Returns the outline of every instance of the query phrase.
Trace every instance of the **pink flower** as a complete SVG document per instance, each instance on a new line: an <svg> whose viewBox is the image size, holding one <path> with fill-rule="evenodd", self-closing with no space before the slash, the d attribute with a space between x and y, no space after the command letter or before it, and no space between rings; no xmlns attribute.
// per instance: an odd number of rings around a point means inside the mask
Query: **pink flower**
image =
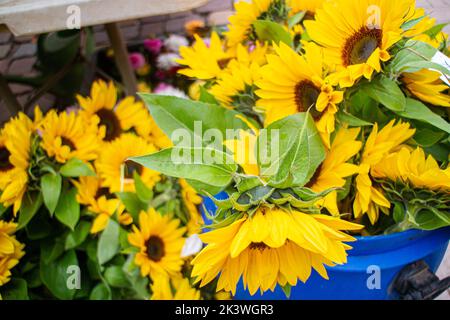
<svg viewBox="0 0 450 320"><path fill-rule="evenodd" d="M162 83L160 83L154 88L153 92L157 94L158 93L165 91L172 88L172 86L166 83L160 82Z"/></svg>
<svg viewBox="0 0 450 320"><path fill-rule="evenodd" d="M156 55L160 52L163 45L163 42L159 39L155 38L153 39L148 39L144 40L144 45L147 50L155 55Z"/></svg>
<svg viewBox="0 0 450 320"><path fill-rule="evenodd" d="M146 63L145 57L140 53L136 52L134 53L130 53L129 55L129 59L132 66L134 70L142 68Z"/></svg>

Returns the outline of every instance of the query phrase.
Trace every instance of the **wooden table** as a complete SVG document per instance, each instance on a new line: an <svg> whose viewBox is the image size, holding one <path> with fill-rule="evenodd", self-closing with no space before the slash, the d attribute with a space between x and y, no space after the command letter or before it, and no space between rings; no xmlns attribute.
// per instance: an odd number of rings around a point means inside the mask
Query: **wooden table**
<svg viewBox="0 0 450 320"><path fill-rule="evenodd" d="M118 26L117 22L185 11L198 7L208 2L207 0L78 0L0 0L0 23L6 26L15 36L32 35L73 28L73 18L78 12L80 25L82 27L104 24L113 49L115 53L115 59L123 80L125 88L128 94L134 94L137 88L135 75L130 65L125 42ZM4 99L10 111L19 110L20 106L13 94L0 74L0 94Z"/></svg>

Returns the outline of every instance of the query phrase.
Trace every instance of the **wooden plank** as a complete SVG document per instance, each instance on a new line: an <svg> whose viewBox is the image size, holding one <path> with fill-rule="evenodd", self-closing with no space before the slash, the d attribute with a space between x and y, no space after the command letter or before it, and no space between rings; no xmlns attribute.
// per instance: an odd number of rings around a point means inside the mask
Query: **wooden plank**
<svg viewBox="0 0 450 320"><path fill-rule="evenodd" d="M42 0L38 1L34 0L5 0L0 3L0 24L5 24L15 36L38 34L48 32L62 30L70 28L74 15L79 11L80 23L81 27L137 19L150 16L161 15L185 11L198 7L208 2L208 0L134 0L130 1L120 0Z"/></svg>

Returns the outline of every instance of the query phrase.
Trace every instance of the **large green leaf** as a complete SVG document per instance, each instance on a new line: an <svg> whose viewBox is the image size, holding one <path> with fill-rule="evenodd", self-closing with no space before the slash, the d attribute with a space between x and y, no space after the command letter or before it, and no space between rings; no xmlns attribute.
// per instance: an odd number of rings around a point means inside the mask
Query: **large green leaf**
<svg viewBox="0 0 450 320"><path fill-rule="evenodd" d="M197 181L214 187L223 188L227 186L231 181L235 172L237 171L238 167L234 162L230 155L214 149L208 148L193 148L175 147L145 156L132 158L130 160L134 161L146 167L157 171L169 176Z"/></svg>
<svg viewBox="0 0 450 320"><path fill-rule="evenodd" d="M27 281L23 279L19 278L13 278L4 286L0 288L0 292L2 300L29 300L28 291Z"/></svg>
<svg viewBox="0 0 450 320"><path fill-rule="evenodd" d="M89 234L90 229L91 227L91 223L86 221L80 221L76 227L75 227L74 231L68 234L65 240L65 250L67 250L75 248L83 243L86 239Z"/></svg>
<svg viewBox="0 0 450 320"><path fill-rule="evenodd" d="M405 118L412 119L427 123L437 128L450 134L450 123L449 123L441 117L433 112L425 105L419 101L414 99L408 98L406 100L405 110L396 113L401 116Z"/></svg>
<svg viewBox="0 0 450 320"><path fill-rule="evenodd" d="M64 243L63 238L59 237L55 239L45 239L47 240L41 242L40 246L41 250L41 259L43 259L45 264L48 264L58 259L64 252Z"/></svg>
<svg viewBox="0 0 450 320"><path fill-rule="evenodd" d="M382 75L380 75L369 82L362 85L360 90L366 94L374 100L380 103L389 109L395 112L404 111L406 103L406 99L403 93L399 87L396 82Z"/></svg>
<svg viewBox="0 0 450 320"><path fill-rule="evenodd" d="M65 177L72 177L91 176L95 176L95 173L87 164L80 160L76 158L72 158L65 164L60 168L60 173Z"/></svg>
<svg viewBox="0 0 450 320"><path fill-rule="evenodd" d="M72 188L68 190L64 190L61 196L55 211L55 215L58 220L72 230L73 230L78 221L80 217L80 206L76 199L77 192L77 188Z"/></svg>
<svg viewBox="0 0 450 320"><path fill-rule="evenodd" d="M450 76L450 71L446 68L432 61L433 56L437 53L437 49L426 43L414 40L408 40L405 45L404 48L397 53L394 58L389 64L388 69L391 73L397 76L404 72L415 72L424 69L435 69L449 76Z"/></svg>
<svg viewBox="0 0 450 320"><path fill-rule="evenodd" d="M67 281L70 274L68 273L69 267L78 266L78 260L74 250L70 250L62 256L56 260L49 263L46 263L42 253L41 252L40 266L41 278L46 287L47 287L56 298L64 300L68 300L72 299L76 292L76 289L69 289Z"/></svg>
<svg viewBox="0 0 450 320"><path fill-rule="evenodd" d="M118 223L114 220L110 219L108 224L104 231L103 231L101 235L98 243L97 256L99 264L102 265L111 260L118 252L120 248L120 243L119 239L120 231L120 227Z"/></svg>
<svg viewBox="0 0 450 320"><path fill-rule="evenodd" d="M90 295L89 300L109 300L112 298L112 294L110 288L108 288L105 284L101 283L94 287Z"/></svg>
<svg viewBox="0 0 450 320"><path fill-rule="evenodd" d="M44 203L52 216L56 208L61 191L62 183L62 179L60 174L48 173L41 177L41 187Z"/></svg>
<svg viewBox="0 0 450 320"><path fill-rule="evenodd" d="M134 178L136 193L137 196L142 202L147 203L151 201L153 197L153 190L148 187L142 180L142 179L139 174L135 171L133 174Z"/></svg>
<svg viewBox="0 0 450 320"><path fill-rule="evenodd" d="M247 123L237 117L240 113L216 105L175 97L150 94L141 94L140 96L147 105L158 126L165 132L167 136L173 139L180 139L174 135L174 132L189 135L186 137L183 134L183 138L190 139L189 146L199 147L203 145L207 145L211 142L204 141L203 136L204 132L210 129L218 130L222 136L223 141L226 137L227 129L248 129ZM198 141L196 145L193 145L194 141ZM186 132L180 132L183 128ZM172 141L176 143L179 141Z"/></svg>
<svg viewBox="0 0 450 320"><path fill-rule="evenodd" d="M258 162L261 168L260 175L269 179L269 185L280 188L291 186L302 186L307 183L325 158L325 149L314 122L313 118L308 113L298 113L271 124L267 129L267 135L261 134L258 139ZM272 137L272 132L277 133Z"/></svg>
<svg viewBox="0 0 450 320"><path fill-rule="evenodd" d="M134 221L137 221L140 212L142 211L146 211L148 207L148 204L143 202L138 196L136 193L130 192L119 192L115 194L117 195L117 196L121 201L124 205L128 213L129 212L132 216Z"/></svg>
<svg viewBox="0 0 450 320"><path fill-rule="evenodd" d="M107 268L104 275L105 279L110 286L113 287L120 288L124 288L130 286L130 283L126 275L121 266L112 266Z"/></svg>
<svg viewBox="0 0 450 320"><path fill-rule="evenodd" d="M264 41L272 41L276 44L282 42L288 45L288 46L292 46L293 40L291 35L283 26L278 23L272 21L266 20L258 20L253 23L254 30L259 40Z"/></svg>
<svg viewBox="0 0 450 320"><path fill-rule="evenodd" d="M25 193L20 210L19 214L18 225L18 229L25 227L38 211L41 206L43 201L41 193Z"/></svg>

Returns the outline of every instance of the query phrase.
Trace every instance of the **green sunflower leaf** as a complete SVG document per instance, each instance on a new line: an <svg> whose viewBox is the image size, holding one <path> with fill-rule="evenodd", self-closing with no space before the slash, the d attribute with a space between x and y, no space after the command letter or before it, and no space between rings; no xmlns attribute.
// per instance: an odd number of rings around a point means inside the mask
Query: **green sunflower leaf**
<svg viewBox="0 0 450 320"><path fill-rule="evenodd" d="M152 116L157 124L170 139L176 144L192 147L208 146L212 142L204 139L203 134L210 130L215 130L210 132L222 136L217 139L217 144L220 148L226 139L228 129L248 129L247 123L237 117L240 114L235 111L227 109L215 104L210 104L176 97L155 95L156 94L140 94L141 98L146 104Z"/></svg>
<svg viewBox="0 0 450 320"><path fill-rule="evenodd" d="M73 231L80 217L80 205L77 201L76 197L77 193L77 188L71 188L63 191L55 211L55 216L60 222L68 227Z"/></svg>
<svg viewBox="0 0 450 320"><path fill-rule="evenodd" d="M68 234L65 240L65 250L67 250L75 248L82 244L86 239L89 234L89 232L91 228L91 223L86 221L80 221L76 227L75 227L74 231Z"/></svg>
<svg viewBox="0 0 450 320"><path fill-rule="evenodd" d="M270 186L281 188L296 186L302 186L307 183L325 158L325 149L316 127L313 119L309 113L299 113L280 120L271 124L258 138L257 152L260 169L260 175L267 178Z"/></svg>
<svg viewBox="0 0 450 320"><path fill-rule="evenodd" d="M449 123L441 117L433 112L425 105L419 101L411 98L406 99L405 109L402 111L397 111L396 113L401 116L405 118L417 120L422 122L427 123L437 128L450 134L450 123Z"/></svg>
<svg viewBox="0 0 450 320"><path fill-rule="evenodd" d="M26 226L38 211L42 204L43 200L41 193L25 193L20 210L19 214L18 227L17 229L21 229Z"/></svg>
<svg viewBox="0 0 450 320"><path fill-rule="evenodd" d="M0 293L3 300L29 300L28 291L27 281L23 279L19 278L13 278L3 287L1 288Z"/></svg>
<svg viewBox="0 0 450 320"><path fill-rule="evenodd" d="M199 101L210 104L219 105L221 105L220 104L212 94L208 92L206 88L204 86L200 86L200 94Z"/></svg>
<svg viewBox="0 0 450 320"><path fill-rule="evenodd" d="M130 158L133 161L145 167L155 170L171 177L184 178L193 181L197 181L205 185L209 185L217 188L222 189L229 185L238 168L231 156L218 150L210 148L196 148L174 147L145 156Z"/></svg>
<svg viewBox="0 0 450 320"><path fill-rule="evenodd" d="M89 300L111 300L112 298L112 294L110 288L108 288L105 284L101 283L94 287L89 297Z"/></svg>
<svg viewBox="0 0 450 320"><path fill-rule="evenodd" d="M366 94L374 100L380 103L390 110L396 112L400 112L405 110L406 100L405 96L400 88L396 82L382 75L375 78L370 82L366 83L361 86L360 90Z"/></svg>
<svg viewBox="0 0 450 320"><path fill-rule="evenodd" d="M414 40L408 40L403 49L398 52L388 66L388 70L393 74L397 76L404 72L416 72L423 69L434 69L439 71L446 75L450 76L450 71L446 68L438 64L431 61L433 57L438 51L437 49L426 43Z"/></svg>
<svg viewBox="0 0 450 320"><path fill-rule="evenodd" d="M278 45L281 41L289 46L292 46L293 42L292 37L289 32L284 29L283 26L275 22L267 20L258 20L253 23L253 27L257 36L259 40L264 41L272 41Z"/></svg>
<svg viewBox="0 0 450 320"><path fill-rule="evenodd" d="M142 202L147 203L153 199L153 193L152 189L148 188L147 186L142 180L139 174L135 171L133 173L135 185L136 193L138 197Z"/></svg>
<svg viewBox="0 0 450 320"><path fill-rule="evenodd" d="M49 263L46 263L43 254L45 253L41 252L40 266L40 270L41 276L42 281L45 285L56 298L63 300L69 300L73 298L77 290L75 289L70 289L70 286L68 286L68 280L71 275L67 272L71 268L78 266L78 260L76 254L74 250L70 250L65 253L59 258Z"/></svg>
<svg viewBox="0 0 450 320"><path fill-rule="evenodd" d="M76 158L72 158L60 168L60 172L62 176L67 177L72 177L91 176L95 176L95 173L87 164L80 160Z"/></svg>
<svg viewBox="0 0 450 320"><path fill-rule="evenodd" d="M147 211L148 207L147 203L142 202L136 193L128 192L119 192L115 194L121 201L124 205L126 209L131 215L134 221L138 220L139 213L142 211Z"/></svg>
<svg viewBox="0 0 450 320"><path fill-rule="evenodd" d="M110 218L108 225L102 233L99 239L97 252L97 256L99 264L102 265L109 261L119 252L120 246L120 227L118 223Z"/></svg>
<svg viewBox="0 0 450 320"><path fill-rule="evenodd" d="M60 174L46 173L41 179L41 187L43 198L44 203L49 211L52 216L54 212L58 203L59 197L61 192L62 184L62 179Z"/></svg>
<svg viewBox="0 0 450 320"><path fill-rule="evenodd" d="M121 266L112 266L107 268L104 274L105 279L107 282L111 287L120 288L125 288L129 286L130 286L130 282L128 280L126 275L123 270Z"/></svg>
<svg viewBox="0 0 450 320"><path fill-rule="evenodd" d="M337 114L337 118L339 122L343 124L347 124L352 127L372 126L373 124L367 121L361 119L353 115L342 110L343 111L340 110Z"/></svg>

